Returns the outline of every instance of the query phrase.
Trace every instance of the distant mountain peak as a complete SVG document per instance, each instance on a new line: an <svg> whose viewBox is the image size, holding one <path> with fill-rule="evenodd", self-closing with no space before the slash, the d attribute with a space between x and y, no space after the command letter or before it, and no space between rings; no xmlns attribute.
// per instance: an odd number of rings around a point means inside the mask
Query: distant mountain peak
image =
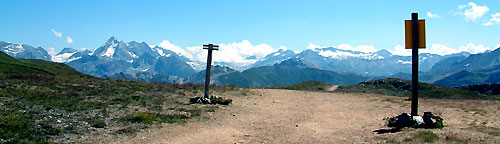
<svg viewBox="0 0 500 144"><path fill-rule="evenodd" d="M106 45L112 45L120 42L118 40L116 37L113 36L111 37L107 40Z"/></svg>
<svg viewBox="0 0 500 144"><path fill-rule="evenodd" d="M41 47L36 47L36 48L29 45L23 44L16 44L0 41L0 51L2 51L11 56L17 58L36 59L41 59L45 60L50 61L51 57L52 57L46 50Z"/></svg>
<svg viewBox="0 0 500 144"><path fill-rule="evenodd" d="M63 50L62 50L58 53L55 55L59 55L67 53L73 53L78 52L78 50L71 48L63 48Z"/></svg>
<svg viewBox="0 0 500 144"><path fill-rule="evenodd" d="M386 49L383 49L378 51L377 50L376 54L381 56L386 57L391 55L393 54Z"/></svg>
<svg viewBox="0 0 500 144"><path fill-rule="evenodd" d="M312 68L316 68L318 67L314 65L304 59L298 58L289 58L289 59L281 61L281 62L274 65L275 66L286 66L302 68L308 68L308 67Z"/></svg>

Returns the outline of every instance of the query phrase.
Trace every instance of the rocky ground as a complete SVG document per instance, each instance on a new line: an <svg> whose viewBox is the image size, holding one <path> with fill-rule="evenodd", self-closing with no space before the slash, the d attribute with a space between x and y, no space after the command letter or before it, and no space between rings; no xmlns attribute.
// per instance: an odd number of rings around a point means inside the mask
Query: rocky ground
<svg viewBox="0 0 500 144"><path fill-rule="evenodd" d="M459 100L437 99L420 99L419 112L430 111L444 118L445 128L441 129L419 129L407 128L400 131L393 131L385 125L383 118L395 116L404 112L410 111L410 102L407 98L371 94L349 93L314 92L287 90L264 89L251 89L248 96L241 95L235 96L221 94L234 100L230 106L217 106L221 108L198 118L190 119L186 123L165 124L161 127L148 129L131 136L99 136L94 142L109 143L422 143L426 142L447 143L500 143L500 101L490 100Z"/></svg>

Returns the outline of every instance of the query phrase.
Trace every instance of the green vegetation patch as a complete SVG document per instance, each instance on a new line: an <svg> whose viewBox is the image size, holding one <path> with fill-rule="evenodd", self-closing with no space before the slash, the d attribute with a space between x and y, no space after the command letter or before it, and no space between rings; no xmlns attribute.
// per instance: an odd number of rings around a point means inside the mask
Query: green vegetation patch
<svg viewBox="0 0 500 144"><path fill-rule="evenodd" d="M224 99L220 97L211 97L210 99L213 104L230 105L228 104L232 103L232 99Z"/></svg>
<svg viewBox="0 0 500 144"><path fill-rule="evenodd" d="M84 75L67 65L61 63L51 62L43 60L35 59L25 59L19 58L17 59L10 56L0 51L0 72L5 73L31 73L48 74L69 75Z"/></svg>
<svg viewBox="0 0 500 144"><path fill-rule="evenodd" d="M187 115L179 115L181 114L175 115L167 115L155 113L145 112L137 112L139 113L134 113L130 115L128 115L122 118L123 121L127 121L135 123L153 124L157 122L164 122L173 123L181 121L190 117L186 116Z"/></svg>
<svg viewBox="0 0 500 144"><path fill-rule="evenodd" d="M158 126L155 124L181 122L188 118L199 116L206 112L215 111L216 107L207 107L200 105L186 105L190 97L195 96L195 92L203 90L203 86L188 84L184 85L176 84L164 84L108 79L101 79L86 75L64 75L41 73L0 73L0 141L8 143L35 143L56 142L67 139L61 134L76 135L91 135L95 133L108 132L115 134L132 134L146 126ZM217 86L212 89L214 93L228 92L237 94L237 88L233 86ZM96 128L108 128L97 131L92 130ZM117 128L120 132L110 132ZM228 101L220 100L221 103L229 103ZM81 143L86 143L83 138Z"/></svg>
<svg viewBox="0 0 500 144"><path fill-rule="evenodd" d="M433 143L437 141L438 139L439 141L439 136L435 134L432 132L419 132L415 134L413 138L415 140L420 140L426 143Z"/></svg>
<svg viewBox="0 0 500 144"><path fill-rule="evenodd" d="M63 131L61 129L55 128L49 125L45 121L37 124L29 120L33 118L26 115L12 113L6 114L6 116L4 112L0 118L0 137L2 143L45 143L48 138L53 135L57 135Z"/></svg>
<svg viewBox="0 0 500 144"><path fill-rule="evenodd" d="M93 118L89 121L91 121L91 126L97 128L104 128L106 125L105 121L101 119Z"/></svg>

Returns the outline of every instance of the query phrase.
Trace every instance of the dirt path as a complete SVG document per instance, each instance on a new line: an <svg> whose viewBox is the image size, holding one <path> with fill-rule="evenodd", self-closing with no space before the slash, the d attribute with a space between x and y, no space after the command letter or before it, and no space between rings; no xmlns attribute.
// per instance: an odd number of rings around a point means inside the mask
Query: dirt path
<svg viewBox="0 0 500 144"><path fill-rule="evenodd" d="M327 87L326 90L328 92L334 92L339 86L338 85L334 85L334 86Z"/></svg>
<svg viewBox="0 0 500 144"><path fill-rule="evenodd" d="M137 134L133 139L112 139L104 140L105 143L229 143L372 143L399 142L412 140L414 134L420 131L430 131L440 136L439 141L446 142L453 140L460 142L488 142L499 143L499 132L493 134L474 129L473 124L482 125L494 132L500 128L499 117L500 105L499 101L456 101L450 100L445 103L440 100L421 100L420 112L429 111L442 114L445 120L446 129L440 130L405 129L401 132L378 134L372 131L376 130L385 129L383 118L399 114L404 111L409 111L410 103L403 98L390 96L384 96L369 94L350 94L296 91L286 90L250 90L253 95L236 97L226 96L234 100L232 104L210 114L208 118L202 119L195 119L183 124L171 124L159 129L155 129ZM477 109L466 110L470 106Z"/></svg>

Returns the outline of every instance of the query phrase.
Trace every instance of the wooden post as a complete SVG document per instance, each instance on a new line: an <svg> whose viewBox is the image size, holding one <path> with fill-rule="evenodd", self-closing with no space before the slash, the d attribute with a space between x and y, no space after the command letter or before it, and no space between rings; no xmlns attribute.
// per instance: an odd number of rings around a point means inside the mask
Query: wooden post
<svg viewBox="0 0 500 144"><path fill-rule="evenodd" d="M212 50L218 50L218 45L209 44L207 45L203 45L203 49L208 49L207 64L206 72L205 89L204 97L207 98L209 98L209 93L210 77L211 70L212 54Z"/></svg>
<svg viewBox="0 0 500 144"><path fill-rule="evenodd" d="M411 115L413 116L417 116L418 114L418 60L419 62L418 56L419 42L418 17L418 13L412 13L412 62L412 92Z"/></svg>

